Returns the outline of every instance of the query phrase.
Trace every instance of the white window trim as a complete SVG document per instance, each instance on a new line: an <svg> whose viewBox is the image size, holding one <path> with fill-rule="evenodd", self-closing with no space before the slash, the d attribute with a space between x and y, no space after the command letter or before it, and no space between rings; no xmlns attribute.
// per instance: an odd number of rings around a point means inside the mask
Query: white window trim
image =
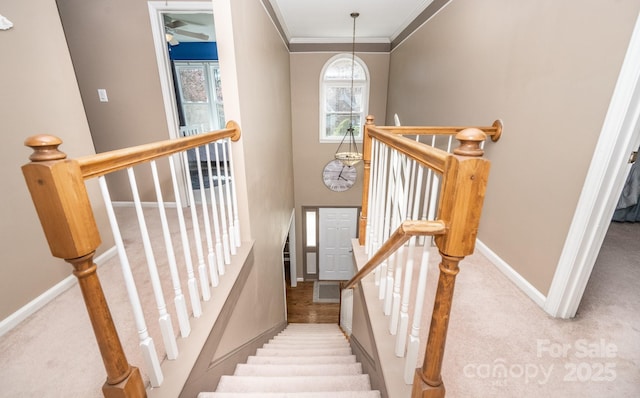
<svg viewBox="0 0 640 398"><path fill-rule="evenodd" d="M319 80L319 95L320 99L319 104L319 143L340 143L343 137L325 137L324 134L326 127L325 106L325 79L324 79L327 68L336 60L345 58L351 60L353 54L347 53L341 53L330 58L324 65L321 72ZM366 79L363 83L353 83L355 88L358 85L363 84L363 101L362 103L363 113L362 117L363 125L368 112L370 85L370 74L366 63L356 55L355 58L355 62L360 64L365 73ZM362 129L357 137L355 137L357 142L362 142Z"/></svg>

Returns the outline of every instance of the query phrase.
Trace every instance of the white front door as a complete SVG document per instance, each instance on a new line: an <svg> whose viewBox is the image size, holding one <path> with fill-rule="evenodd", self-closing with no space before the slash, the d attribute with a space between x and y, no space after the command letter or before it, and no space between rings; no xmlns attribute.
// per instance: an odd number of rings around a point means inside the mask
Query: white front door
<svg viewBox="0 0 640 398"><path fill-rule="evenodd" d="M348 280L354 275L354 270L351 240L356 237L357 227L357 208L319 208L319 280Z"/></svg>

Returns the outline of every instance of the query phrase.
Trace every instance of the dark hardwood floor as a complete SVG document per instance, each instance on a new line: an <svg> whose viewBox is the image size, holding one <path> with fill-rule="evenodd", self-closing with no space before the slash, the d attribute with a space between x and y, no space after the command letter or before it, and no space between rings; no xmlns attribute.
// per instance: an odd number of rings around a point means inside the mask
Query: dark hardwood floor
<svg viewBox="0 0 640 398"><path fill-rule="evenodd" d="M287 280L286 298L287 296L287 314L289 323L339 323L339 310L340 304L335 303L313 303L313 281L303 282L298 282L296 287L292 288Z"/></svg>

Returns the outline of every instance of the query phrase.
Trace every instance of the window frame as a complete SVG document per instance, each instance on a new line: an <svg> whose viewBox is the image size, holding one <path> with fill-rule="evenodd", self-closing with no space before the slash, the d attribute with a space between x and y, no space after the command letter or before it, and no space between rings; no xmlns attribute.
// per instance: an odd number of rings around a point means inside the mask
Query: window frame
<svg viewBox="0 0 640 398"><path fill-rule="evenodd" d="M362 103L360 115L361 119L361 127L358 131L354 131L354 137L357 142L362 142L363 127L368 113L370 86L370 74L366 63L358 56L353 57L352 53L341 53L330 58L324 65L321 72L319 82L319 143L340 143L344 136L326 136L326 132L327 108L325 103L327 89L334 87L351 87L351 79L339 80L326 80L325 77L328 69L337 61L345 59L351 62L354 57L354 62L362 68L365 74L365 80L354 80L354 89L358 87L362 87Z"/></svg>

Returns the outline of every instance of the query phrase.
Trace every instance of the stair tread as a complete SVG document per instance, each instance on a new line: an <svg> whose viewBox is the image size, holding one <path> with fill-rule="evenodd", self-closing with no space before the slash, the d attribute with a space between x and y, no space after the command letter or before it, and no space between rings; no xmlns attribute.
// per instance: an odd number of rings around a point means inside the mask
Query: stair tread
<svg viewBox="0 0 640 398"><path fill-rule="evenodd" d="M256 356L266 355L267 356L304 356L308 355L315 356L335 356L348 355L352 354L351 350L348 346L347 348L323 349L319 348L304 350L284 350L265 348L259 348L256 352Z"/></svg>
<svg viewBox="0 0 640 398"><path fill-rule="evenodd" d="M302 350L315 349L333 349L350 348L350 345L345 341L337 343L338 342L326 342L322 344L306 344L302 342L292 344L285 342L271 342L264 344L262 348L275 349L298 349Z"/></svg>
<svg viewBox="0 0 640 398"><path fill-rule="evenodd" d="M326 364L335 363L333 364L342 363L356 363L356 359L355 355L351 354L352 355L334 356L266 356L268 355L260 356L249 356L246 363L251 364Z"/></svg>
<svg viewBox="0 0 640 398"><path fill-rule="evenodd" d="M216 391L225 392L310 392L333 391L365 391L371 389L370 385L369 376L365 374L359 375L333 376L322 376L298 377L294 376L276 377L250 376L222 376L220 380Z"/></svg>
<svg viewBox="0 0 640 398"><path fill-rule="evenodd" d="M380 398L381 396L379 391L374 390L372 391L352 391L324 392L301 392L279 393L264 393L260 392L256 393L242 393L220 392L203 392L198 395L198 398Z"/></svg>
<svg viewBox="0 0 640 398"><path fill-rule="evenodd" d="M238 364L233 375L240 376L317 376L346 375L355 375L362 374L362 367L360 363L337 364L319 364L316 363L312 364Z"/></svg>
<svg viewBox="0 0 640 398"><path fill-rule="evenodd" d="M333 391L311 392L281 392L269 393L259 392L255 393L247 392L202 392L198 394L198 398L380 398L380 392L376 390L372 390L368 391Z"/></svg>

